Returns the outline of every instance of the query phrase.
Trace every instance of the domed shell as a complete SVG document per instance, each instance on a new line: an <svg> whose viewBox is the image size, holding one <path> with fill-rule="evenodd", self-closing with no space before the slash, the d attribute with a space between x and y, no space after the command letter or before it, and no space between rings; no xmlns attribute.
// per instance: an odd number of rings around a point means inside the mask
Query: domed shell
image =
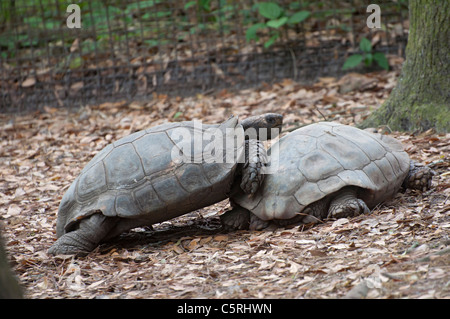
<svg viewBox="0 0 450 319"><path fill-rule="evenodd" d="M370 208L382 201L391 197L397 192L408 173L410 161L400 142L390 137L372 133L349 126L331 122L321 122L300 128L283 137L271 147L268 153L274 172L266 176L263 184L255 195L251 198L240 192L232 196L232 200L241 206L249 210L263 220L282 219L290 219L302 212L305 207L346 186L356 186L360 188L360 196Z"/></svg>
<svg viewBox="0 0 450 319"><path fill-rule="evenodd" d="M220 201L227 198L238 160L230 164L225 161L226 152L223 152L224 159L223 163L216 162L206 163L202 159L207 141L201 140L202 149L196 149L194 139L202 138L202 134L208 129L210 133L217 129L223 130L224 142L228 133L233 135L233 129L243 130L237 119L233 117L219 125L198 125L193 122L168 123L134 133L108 145L91 160L76 178L63 197L58 211L57 233L58 237L71 230L82 219L95 213L100 212L105 215L139 220L140 225L151 224L163 221ZM184 132L189 134L193 148L180 149L180 135ZM172 153L174 149L180 154L194 160L189 162L172 160ZM232 148L237 159L243 156L243 145Z"/></svg>

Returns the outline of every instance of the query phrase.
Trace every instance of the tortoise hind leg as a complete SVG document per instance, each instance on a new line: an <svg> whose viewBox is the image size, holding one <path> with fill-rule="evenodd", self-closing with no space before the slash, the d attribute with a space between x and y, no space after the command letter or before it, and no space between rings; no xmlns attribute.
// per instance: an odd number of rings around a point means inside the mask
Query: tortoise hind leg
<svg viewBox="0 0 450 319"><path fill-rule="evenodd" d="M59 254L68 255L83 255L88 253L94 249L108 234L113 229L117 222L116 218L107 217L101 214L97 213L85 219L81 220L78 229L69 232L63 235L49 248L48 253L55 255Z"/></svg>
<svg viewBox="0 0 450 319"><path fill-rule="evenodd" d="M427 190L427 189L431 188L432 176L435 175L434 171L429 168L429 167L417 162L410 160L410 168L407 176L403 182L402 187L404 188L417 189L423 191Z"/></svg>
<svg viewBox="0 0 450 319"><path fill-rule="evenodd" d="M352 188L344 188L335 195L331 202L328 210L328 214L327 218L336 218L351 217L359 215L363 213L366 214L370 213L370 211L366 204L363 200L357 198L356 193L356 189Z"/></svg>

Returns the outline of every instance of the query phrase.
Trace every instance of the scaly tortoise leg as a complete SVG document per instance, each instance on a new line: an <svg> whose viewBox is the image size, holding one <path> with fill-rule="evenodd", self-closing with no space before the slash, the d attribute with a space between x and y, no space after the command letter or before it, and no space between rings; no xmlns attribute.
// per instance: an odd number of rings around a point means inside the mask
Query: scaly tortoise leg
<svg viewBox="0 0 450 319"><path fill-rule="evenodd" d="M327 218L340 218L357 216L361 214L367 214L371 212L363 200L357 198L356 194L356 190L353 188L344 188L336 194L336 196L331 200L330 205L328 210L328 214Z"/></svg>
<svg viewBox="0 0 450 319"><path fill-rule="evenodd" d="M270 225L270 221L265 221L261 219L251 212L244 208L239 206L235 206L230 210L221 215L220 219L224 229L227 230L261 230L268 227Z"/></svg>
<svg viewBox="0 0 450 319"><path fill-rule="evenodd" d="M410 169L407 176L404 181L402 185L403 188L417 189L418 190L424 191L431 188L432 176L435 175L435 172L429 168L429 167L415 161L411 160L410 163Z"/></svg>
<svg viewBox="0 0 450 319"><path fill-rule="evenodd" d="M263 167L267 162L267 158L266 151L262 142L254 139L250 139L245 141L245 162L241 169L242 177L240 186L243 191L247 194L251 195L255 194L258 189L264 180Z"/></svg>
<svg viewBox="0 0 450 319"><path fill-rule="evenodd" d="M250 220L250 215L251 213L247 210L241 207L237 206L221 215L220 218L222 225L225 230L243 230L249 228Z"/></svg>

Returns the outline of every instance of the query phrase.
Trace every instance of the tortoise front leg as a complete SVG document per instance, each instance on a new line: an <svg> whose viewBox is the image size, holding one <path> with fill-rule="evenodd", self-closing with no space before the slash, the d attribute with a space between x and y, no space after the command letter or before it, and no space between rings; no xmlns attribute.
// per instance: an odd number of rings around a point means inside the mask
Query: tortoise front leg
<svg viewBox="0 0 450 319"><path fill-rule="evenodd" d="M96 213L85 219L81 220L78 229L69 232L63 235L49 248L48 253L55 255L59 254L68 255L84 255L88 253L98 246L99 243L104 239L117 223L117 218L107 217L102 214Z"/></svg>
<svg viewBox="0 0 450 319"><path fill-rule="evenodd" d="M344 188L337 193L331 201L329 206L327 218L340 218L357 216L363 213L366 214L370 213L370 211L366 204L363 200L357 198L356 193L356 189L349 187L351 188Z"/></svg>
<svg viewBox="0 0 450 319"><path fill-rule="evenodd" d="M269 221L265 221L261 219L251 212L244 208L236 205L233 209L226 212L220 216L220 219L224 229L227 230L261 230L268 227L270 223Z"/></svg>
<svg viewBox="0 0 450 319"><path fill-rule="evenodd" d="M240 230L249 229L250 219L250 213L247 209L237 206L226 212L220 216L220 218L222 225L225 230Z"/></svg>
<svg viewBox="0 0 450 319"><path fill-rule="evenodd" d="M257 140L251 139L245 141L245 163L242 167L242 177L240 186L243 191L247 194L254 195L264 180L263 167L267 162L267 158L266 151L262 142Z"/></svg>
<svg viewBox="0 0 450 319"><path fill-rule="evenodd" d="M410 163L410 169L407 176L403 182L402 187L406 189L406 188L415 189L419 190L424 191L431 188L432 176L435 175L435 172L429 168L429 167L415 161L411 160Z"/></svg>

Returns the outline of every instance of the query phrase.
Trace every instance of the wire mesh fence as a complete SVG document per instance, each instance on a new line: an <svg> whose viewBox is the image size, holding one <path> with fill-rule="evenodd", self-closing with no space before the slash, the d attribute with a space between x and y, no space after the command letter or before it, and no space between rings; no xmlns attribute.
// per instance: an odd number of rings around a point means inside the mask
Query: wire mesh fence
<svg viewBox="0 0 450 319"><path fill-rule="evenodd" d="M378 1L381 11L381 28L371 29L367 27L369 1L361 0L345 1L294 1L280 0L269 2L226 0L149 0L145 1L127 0L70 1L62 0L0 0L0 110L23 110L45 106L74 106L118 99L147 99L155 92L184 95L227 87L239 87L274 81L284 78L293 78L298 81L308 82L325 75L341 75L345 58L360 50L360 40L365 37L371 41L371 50L387 54L403 54L407 38L408 22L406 1Z"/></svg>

